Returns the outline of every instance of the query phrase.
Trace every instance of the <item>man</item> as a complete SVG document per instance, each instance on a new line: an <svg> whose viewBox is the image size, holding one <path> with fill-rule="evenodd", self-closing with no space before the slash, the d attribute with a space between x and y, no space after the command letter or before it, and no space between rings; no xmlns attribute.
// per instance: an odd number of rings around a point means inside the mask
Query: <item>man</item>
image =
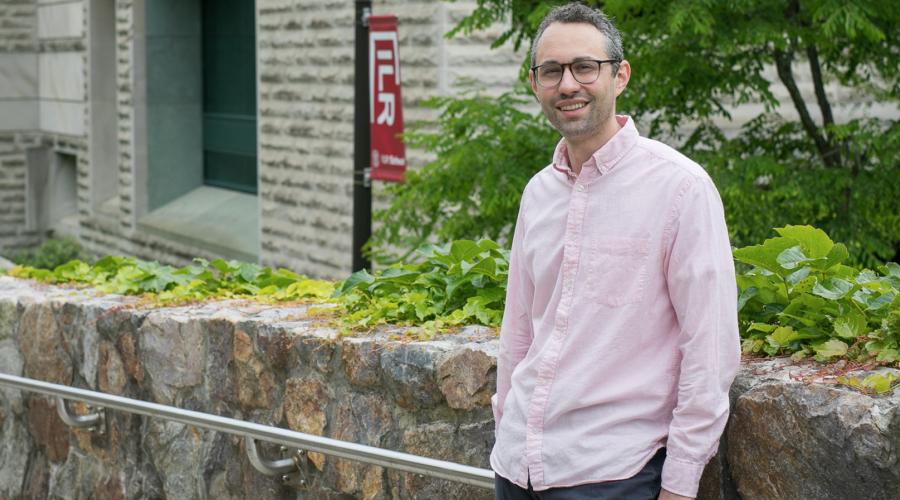
<svg viewBox="0 0 900 500"><path fill-rule="evenodd" d="M551 164L532 178L524 191L512 246L506 307L500 338L497 391L493 399L497 441L491 455L498 499L678 499L695 497L704 466L716 450L729 410L728 390L740 362L734 269L720 198L707 173L695 163L661 143L640 137L630 117L615 115L615 101L628 84L632 68L623 58L620 34L604 14L579 4L570 4L551 11L539 27L532 49L531 87L548 119L562 135Z"/></svg>

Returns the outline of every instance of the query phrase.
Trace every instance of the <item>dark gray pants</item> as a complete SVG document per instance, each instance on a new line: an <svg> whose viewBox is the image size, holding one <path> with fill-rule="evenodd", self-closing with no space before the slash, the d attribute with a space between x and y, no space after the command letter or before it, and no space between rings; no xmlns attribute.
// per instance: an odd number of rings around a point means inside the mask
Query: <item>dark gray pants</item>
<svg viewBox="0 0 900 500"><path fill-rule="evenodd" d="M621 480L587 484L572 487L552 488L542 491L533 491L530 481L526 490L499 475L495 475L495 499L501 500L657 500L661 489L661 475L663 463L665 459L665 448L661 448L641 471L631 478Z"/></svg>

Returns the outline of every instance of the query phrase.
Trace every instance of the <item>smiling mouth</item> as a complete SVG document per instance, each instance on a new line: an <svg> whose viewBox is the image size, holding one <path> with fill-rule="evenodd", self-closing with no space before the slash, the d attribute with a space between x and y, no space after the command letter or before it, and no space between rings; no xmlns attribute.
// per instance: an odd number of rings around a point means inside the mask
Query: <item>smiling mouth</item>
<svg viewBox="0 0 900 500"><path fill-rule="evenodd" d="M587 103L575 103L577 104L573 104L564 106L560 106L559 109L563 111L572 111L580 109L586 106Z"/></svg>

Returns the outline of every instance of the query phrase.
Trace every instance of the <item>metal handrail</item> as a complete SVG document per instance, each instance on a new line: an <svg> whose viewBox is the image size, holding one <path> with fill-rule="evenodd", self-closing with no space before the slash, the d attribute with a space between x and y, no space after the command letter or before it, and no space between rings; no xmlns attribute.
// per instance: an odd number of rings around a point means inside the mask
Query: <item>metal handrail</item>
<svg viewBox="0 0 900 500"><path fill-rule="evenodd" d="M0 386L7 386L33 392L86 402L107 409L113 409L177 422L197 427L279 444L285 446L381 466L397 470L444 479L494 490L494 474L491 470L348 442L210 414L98 392L61 385L0 373Z"/></svg>

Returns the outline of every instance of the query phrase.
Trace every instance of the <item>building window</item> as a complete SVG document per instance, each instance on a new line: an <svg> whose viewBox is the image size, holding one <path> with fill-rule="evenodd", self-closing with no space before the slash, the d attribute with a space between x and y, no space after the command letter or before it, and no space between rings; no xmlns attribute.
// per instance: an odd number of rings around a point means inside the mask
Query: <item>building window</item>
<svg viewBox="0 0 900 500"><path fill-rule="evenodd" d="M256 68L255 45L255 9L253 0L202 0L203 118L203 178L204 184L253 193L257 191Z"/></svg>

